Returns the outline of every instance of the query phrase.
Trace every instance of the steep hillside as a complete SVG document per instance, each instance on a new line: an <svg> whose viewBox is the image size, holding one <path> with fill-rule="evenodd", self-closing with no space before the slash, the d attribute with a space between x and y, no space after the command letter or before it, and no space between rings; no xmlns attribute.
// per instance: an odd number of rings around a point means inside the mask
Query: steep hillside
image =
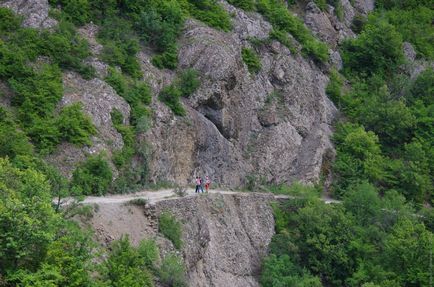
<svg viewBox="0 0 434 287"><path fill-rule="evenodd" d="M260 14L241 10L222 2L224 8L231 15L232 29L228 32L209 27L195 20L188 20L179 38L179 63L176 71L156 68L152 63L153 52L142 48L138 55L142 80L150 85L152 92L148 132L138 134L138 145L147 146L146 159L133 158L133 165L147 165L147 180L154 182L167 181L186 185L195 174L210 174L216 183L233 187L246 184L246 178L254 178L271 183L289 183L295 180L310 183L318 181L321 174L324 160L328 161L333 155L333 148L330 142L331 124L336 115L336 109L325 95L325 90L328 80L327 71L331 66L327 63L321 64L303 56L300 51L302 47L295 39L291 40L295 48L289 49L277 41L268 40L272 27ZM102 61L104 47L97 38L99 27L88 23L79 30L79 34L89 41L91 54L86 61L95 68L97 79L85 80L77 73L65 71L63 77L64 93L59 107L81 101L85 113L90 116L98 132L92 138L92 145L81 148L75 144L62 143L47 159L69 177L77 165L89 155L104 151L110 160L113 153L122 149L121 136L112 125L110 114L114 109L121 111L125 121L129 119L129 109L124 100L103 81L109 73L107 64ZM343 38L353 36L349 24L356 13L367 13L373 4L356 1L354 8L346 1L343 6L344 19L341 23L333 11L323 12L312 2L306 5L305 17L307 25L333 49ZM192 67L199 73L200 88L181 102L187 112L183 117L177 116L158 99L159 92L173 81L176 73ZM47 18L49 6L45 1L25 1L21 4L16 1L6 1L2 5L13 9L25 17L24 25L39 28L52 27L56 21ZM262 67L256 73L250 73L242 58L242 49L253 49L259 58ZM329 50L336 65L341 66L338 53ZM117 168L113 164L114 178L118 176Z"/></svg>
<svg viewBox="0 0 434 287"><path fill-rule="evenodd" d="M434 31L432 23L434 10L429 0L306 0L0 0L0 286L168 287L203 286L325 287L430 286L432 279L434 179ZM212 193L186 195L183 188L192 184L196 176L210 175Z"/></svg>

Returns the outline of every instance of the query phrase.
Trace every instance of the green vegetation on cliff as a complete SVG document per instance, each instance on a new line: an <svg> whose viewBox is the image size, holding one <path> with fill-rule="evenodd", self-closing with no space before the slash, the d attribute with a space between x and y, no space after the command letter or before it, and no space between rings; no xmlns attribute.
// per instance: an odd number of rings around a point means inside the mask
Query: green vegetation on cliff
<svg viewBox="0 0 434 287"><path fill-rule="evenodd" d="M334 204L326 204L314 198L296 201L290 200L285 203L275 207L276 232L269 247L270 255L264 260L261 278L261 283L266 287L287 286L429 286L430 275L433 271L429 261L434 248L432 241L432 231L425 225L430 219L415 216L413 208L395 191L389 191L380 197L377 189L369 183L363 182L348 189L342 203Z"/></svg>
<svg viewBox="0 0 434 287"><path fill-rule="evenodd" d="M358 37L344 42L341 49L344 66L341 76L337 71L332 71L326 92L346 117L337 125L333 140L336 147L336 158L332 167L333 176L332 193L343 201L339 204L325 204L311 197L306 197L274 207L276 233L270 245L270 255L264 260L261 281L264 286L430 286L434 267L429 263L434 249L433 241L432 208L434 201L434 163L433 159L434 143L434 70L428 65L415 77L409 71L416 63L407 63L403 53L403 40L408 41L415 46L418 58L424 60L432 59L433 48L432 37L434 30L430 23L434 14L427 1L377 1L378 8L360 26Z"/></svg>

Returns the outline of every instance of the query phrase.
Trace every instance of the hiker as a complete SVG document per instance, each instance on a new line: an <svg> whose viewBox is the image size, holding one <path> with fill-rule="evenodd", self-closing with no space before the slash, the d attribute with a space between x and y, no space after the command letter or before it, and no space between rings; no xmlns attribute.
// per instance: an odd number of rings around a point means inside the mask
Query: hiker
<svg viewBox="0 0 434 287"><path fill-rule="evenodd" d="M210 176L206 176L205 181L205 187L206 193L208 193L211 182L210 178L208 177Z"/></svg>
<svg viewBox="0 0 434 287"><path fill-rule="evenodd" d="M195 193L198 193L199 191L199 189L201 185L201 181L199 177L196 177L195 181L196 185Z"/></svg>
<svg viewBox="0 0 434 287"><path fill-rule="evenodd" d="M199 181L200 185L199 184L201 191L202 194L204 192L203 187L203 182L202 177L199 177Z"/></svg>

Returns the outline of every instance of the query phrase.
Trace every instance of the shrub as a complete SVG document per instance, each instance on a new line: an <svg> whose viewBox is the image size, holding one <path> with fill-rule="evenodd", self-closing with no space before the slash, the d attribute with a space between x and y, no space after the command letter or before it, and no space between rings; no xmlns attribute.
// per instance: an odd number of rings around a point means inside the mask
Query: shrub
<svg viewBox="0 0 434 287"><path fill-rule="evenodd" d="M158 272L158 275L163 284L166 284L167 286L180 287L184 287L188 286L187 281L185 275L186 271L181 258L174 254L168 254L163 260L160 268Z"/></svg>
<svg viewBox="0 0 434 287"><path fill-rule="evenodd" d="M187 97L188 97L196 91L200 85L200 81L198 77L198 73L196 70L192 69L186 69L186 70L182 72L177 81L180 92L182 96Z"/></svg>
<svg viewBox="0 0 434 287"><path fill-rule="evenodd" d="M14 14L11 10L3 7L0 7L0 32L2 35L6 33L11 32L18 30L21 24L21 19Z"/></svg>
<svg viewBox="0 0 434 287"><path fill-rule="evenodd" d="M154 56L151 60L152 64L157 67L161 69L165 68L170 69L172 70L176 68L178 63L178 53L177 48L176 46L172 46L171 48L164 52L160 54Z"/></svg>
<svg viewBox="0 0 434 287"><path fill-rule="evenodd" d="M125 98L127 95L128 86L126 78L119 72L115 69L111 67L108 70L108 74L105 80L120 96Z"/></svg>
<svg viewBox="0 0 434 287"><path fill-rule="evenodd" d="M319 287L323 286L319 278L311 275L307 272L303 270L291 261L290 257L286 254L278 257L273 254L265 258L263 265L261 275L260 282L262 286L277 287L289 286L300 287L308 286L311 287Z"/></svg>
<svg viewBox="0 0 434 287"><path fill-rule="evenodd" d="M141 240L138 247L137 251L139 255L143 260L145 266L150 269L154 269L159 261L160 261L159 249L154 240Z"/></svg>
<svg viewBox="0 0 434 287"><path fill-rule="evenodd" d="M13 120L12 117L4 108L0 107L0 157L8 157L12 160L19 155L25 155L32 154L33 148L29 142L29 140L25 134L18 127Z"/></svg>
<svg viewBox="0 0 434 287"><path fill-rule="evenodd" d="M90 136L96 134L96 129L91 120L88 116L83 114L81 104L76 103L69 106L64 107L60 113L59 117L57 121L57 126L60 133L61 139L71 143L80 145L81 144L91 145Z"/></svg>
<svg viewBox="0 0 434 287"><path fill-rule="evenodd" d="M259 58L255 51L249 48L243 48L242 51L242 58L245 63L247 66L250 73L255 73L255 74L259 72L261 68L261 63Z"/></svg>
<svg viewBox="0 0 434 287"><path fill-rule="evenodd" d="M72 188L79 190L82 194L87 195L103 195L107 192L110 185L112 181L112 172L107 162L101 154L96 156L90 156L87 160L77 167L73 173L72 181L71 182Z"/></svg>
<svg viewBox="0 0 434 287"><path fill-rule="evenodd" d="M131 205L141 206L145 206L148 202L148 200L144 198L137 198L129 200L126 204Z"/></svg>
<svg viewBox="0 0 434 287"><path fill-rule="evenodd" d="M67 20L70 21L75 24L80 26L86 24L90 19L90 6L88 0L61 0L56 2L57 5L62 5L62 11L65 15Z"/></svg>
<svg viewBox="0 0 434 287"><path fill-rule="evenodd" d="M288 36L288 32L287 32L280 30L273 29L270 33L269 36L270 39L273 39L280 42L283 45L289 49L291 53L295 54L298 52L297 51L294 44L290 39Z"/></svg>
<svg viewBox="0 0 434 287"><path fill-rule="evenodd" d="M367 23L367 20L365 16L361 15L356 15L353 19L352 21L351 28L354 32L358 34L362 32L363 30L364 25Z"/></svg>
<svg viewBox="0 0 434 287"><path fill-rule="evenodd" d="M140 48L138 38L135 34L131 23L123 18L113 16L105 20L98 34L98 39L103 43L104 47L101 57L104 61L111 65L119 66L122 70L124 72L132 77L137 79L142 77L142 73L136 55Z"/></svg>
<svg viewBox="0 0 434 287"><path fill-rule="evenodd" d="M247 11L253 11L255 8L255 1L253 0L228 0L229 3L237 7Z"/></svg>
<svg viewBox="0 0 434 287"><path fill-rule="evenodd" d="M181 103L180 100L181 95L182 95L180 90L176 87L173 84L162 89L159 95L159 99L163 102L171 109L174 114L179 116L183 116L187 113L186 112Z"/></svg>
<svg viewBox="0 0 434 287"><path fill-rule="evenodd" d="M335 70L332 70L330 74L330 80L326 88L326 93L333 102L339 107L340 107L340 103L342 95L341 89L342 89L343 84L343 80L339 73Z"/></svg>
<svg viewBox="0 0 434 287"><path fill-rule="evenodd" d="M174 216L167 212L164 212L160 214L159 219L159 231L167 238L172 242L177 249L180 249L182 245L182 239L181 241L182 231L182 227L180 222L178 222Z"/></svg>
<svg viewBox="0 0 434 287"><path fill-rule="evenodd" d="M287 8L283 2L274 0L258 0L257 4L257 8L260 13L264 15L267 20L273 25L273 29L279 31L284 31L292 34L303 46L303 51L308 55L319 61L324 62L328 61L329 58L327 45L317 40L304 25L303 21L298 18L289 12ZM286 37L282 37L282 35L277 34L277 39L286 39Z"/></svg>
<svg viewBox="0 0 434 287"><path fill-rule="evenodd" d="M124 237L119 240L112 243L111 247L111 251L107 259L104 263L105 271L103 274L104 281L109 282L109 286L120 286L143 287L154 287L152 274L146 269L145 259L141 256L140 251L132 246L128 237Z"/></svg>
<svg viewBox="0 0 434 287"><path fill-rule="evenodd" d="M152 97L151 92L148 85L143 82L135 81L126 77L115 69L113 68L109 68L109 73L105 80L114 88L116 92L128 102L131 108L131 123L136 126L140 121L143 121L143 118L148 116L149 112L145 105L151 104Z"/></svg>
<svg viewBox="0 0 434 287"><path fill-rule="evenodd" d="M388 24L383 21L379 21L376 25L371 24L367 24L358 38L346 41L343 46L343 54L342 56L346 73L371 75L375 74L385 76L395 70L399 65L403 63L402 40L401 36L397 33L392 25Z"/></svg>
<svg viewBox="0 0 434 287"><path fill-rule="evenodd" d="M231 21L229 16L223 8L216 1L212 0L187 0L190 4L188 7L190 15L212 27L225 31L229 31L232 27Z"/></svg>

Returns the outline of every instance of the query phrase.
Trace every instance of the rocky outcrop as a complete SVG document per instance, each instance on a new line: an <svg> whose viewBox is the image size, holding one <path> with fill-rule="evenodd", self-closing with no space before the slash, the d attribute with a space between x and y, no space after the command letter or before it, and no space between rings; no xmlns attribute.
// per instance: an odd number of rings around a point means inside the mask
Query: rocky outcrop
<svg viewBox="0 0 434 287"><path fill-rule="evenodd" d="M241 48L251 46L247 39L251 37L266 37L271 27L257 14L247 14L232 7L233 13L234 32L226 33L215 30L193 20L187 22L184 34L181 39L179 56L181 69L190 67L199 71L202 83L200 89L184 102L189 114L184 118L175 117L170 111L159 103L154 103L154 127L145 135L152 147L152 154L150 164L151 178L156 181L164 179L184 184L190 181L195 174L210 174L214 181L224 185L235 186L242 184L247 175L262 177L269 182L289 182L295 180L307 182L316 181L319 177L323 154L332 147L329 138L331 133L330 128L336 109L326 96L324 91L328 78L314 63L298 55L293 55L287 48L276 42L258 48L262 65L261 71L255 75L250 74L241 58Z"/></svg>
<svg viewBox="0 0 434 287"><path fill-rule="evenodd" d="M272 195L216 195L205 197L197 197L159 202L156 206L157 215L163 211L169 211L183 222L183 238L184 245L182 249L184 260L187 267L190 286L205 287L214 287L225 286L230 282L231 287L240 287L259 286L257 279L261 265L261 260L267 253L267 248L274 233L274 220L269 202L274 199Z"/></svg>
<svg viewBox="0 0 434 287"><path fill-rule="evenodd" d="M219 1L232 16L233 30L229 32L218 31L193 20L188 20L179 41L179 71L157 70L151 63L153 52L143 48L138 56L144 76L143 80L148 82L154 94L151 110L153 111L151 128L139 137L149 145L149 172L151 181L171 181L180 184L188 184L196 174L211 176L214 183L234 187L244 184L248 175L273 183L300 181L308 183L319 181L324 158L333 153L333 147L330 141L332 123L337 111L325 94L325 88L328 82L327 71L330 65L319 65L299 54L295 54L276 41L256 41L255 47L263 66L258 74L250 74L241 57L242 47L253 47L250 39L266 40L272 27L259 13L243 11L230 5L225 1ZM127 119L129 111L128 106L103 80L107 74L107 65L98 59L102 47L96 40L97 26L89 24L79 29L79 33L88 40L93 56L86 60L97 70L98 79L87 81L72 73L65 73L64 82L66 92L61 105L76 101L83 102L85 112L91 116L100 133L93 139L93 146L80 149L71 145L64 144L50 158L68 175L73 166L85 158L86 154L105 151L110 155L112 151L122 147L122 140L111 124L109 114L114 107L121 111ZM349 26L355 14L367 12L374 7L372 0L356 0L354 6L347 0L342 0L344 16L342 20L338 20L331 6L325 11L320 11L312 0L303 7L306 24L316 36L329 44L332 65L341 68L342 61L337 51L333 51L343 38L354 36ZM157 99L159 91L173 81L177 72L186 68L194 68L200 73L201 87L188 99L181 99L187 111L186 117L177 117ZM25 16L25 24L34 27L48 27L48 4L46 0L4 1L1 5L7 5Z"/></svg>
<svg viewBox="0 0 434 287"><path fill-rule="evenodd" d="M177 252L170 241L158 234L158 222L154 222L162 212L168 212L175 216L182 224L182 238L183 244L180 251L187 269L189 286L200 287L218 287L222 286L241 287L260 287L257 281L260 270L262 257L266 256L268 246L274 233L274 220L270 203L275 200L273 195L269 194L240 193L231 195L215 194L164 200L158 202L154 205L138 206L133 204L99 203L92 219L82 222L88 224L96 230L96 236L101 243L106 244L113 240L118 239L124 234L128 234L133 244L138 244L141 239L154 238L161 249L162 257L169 252Z"/></svg>
<svg viewBox="0 0 434 287"><path fill-rule="evenodd" d="M4 1L0 1L0 6L6 7L11 9L20 15L24 16L23 24L25 27L40 28L51 28L57 25L57 21L53 19L48 16L49 8L48 0L31 0L33 1L25 0L8 0Z"/></svg>

